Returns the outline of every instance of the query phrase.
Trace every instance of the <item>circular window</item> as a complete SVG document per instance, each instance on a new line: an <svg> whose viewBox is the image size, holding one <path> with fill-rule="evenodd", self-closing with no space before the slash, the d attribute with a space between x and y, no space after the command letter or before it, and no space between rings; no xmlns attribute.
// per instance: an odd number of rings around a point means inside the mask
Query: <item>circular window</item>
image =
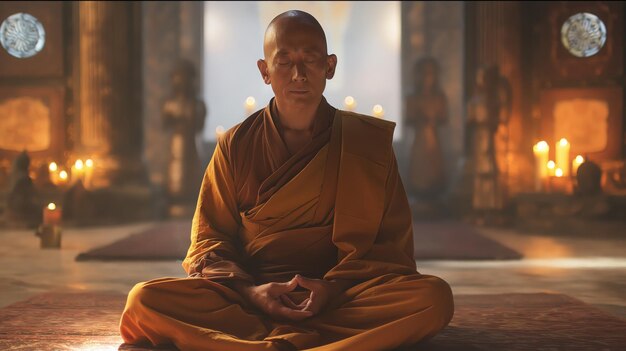
<svg viewBox="0 0 626 351"><path fill-rule="evenodd" d="M604 45L606 40L606 28L603 22L596 15L589 13L578 13L568 18L563 24L561 30L561 38L563 46L573 55L579 57L588 57L594 55L599 52Z"/></svg>
<svg viewBox="0 0 626 351"><path fill-rule="evenodd" d="M16 13L5 19L0 26L0 42L3 48L11 55L18 58L26 58L34 56L43 49L45 42L45 32L42 24L32 15L25 13Z"/></svg>

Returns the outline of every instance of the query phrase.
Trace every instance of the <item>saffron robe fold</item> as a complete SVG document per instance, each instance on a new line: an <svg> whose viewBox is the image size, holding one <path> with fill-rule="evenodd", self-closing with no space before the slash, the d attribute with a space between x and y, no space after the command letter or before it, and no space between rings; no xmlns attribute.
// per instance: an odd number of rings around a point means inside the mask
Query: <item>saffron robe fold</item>
<svg viewBox="0 0 626 351"><path fill-rule="evenodd" d="M192 227L191 244L183 264L189 278L161 278L137 284L131 291L120 324L121 335L126 343L175 344L180 350L384 350L413 343L433 335L448 323L454 313L450 287L440 278L417 273L412 255L413 245L411 215L391 145L394 123L335 109L322 100L314 124L312 141L292 156L281 137L273 102L227 132L219 142L205 174ZM319 279L344 279L354 281L354 285L335 299L319 314L303 321L287 323L272 320L242 298L229 284L236 279L258 284L290 280L296 274ZM308 296L308 291L295 291L288 295L298 303Z"/></svg>

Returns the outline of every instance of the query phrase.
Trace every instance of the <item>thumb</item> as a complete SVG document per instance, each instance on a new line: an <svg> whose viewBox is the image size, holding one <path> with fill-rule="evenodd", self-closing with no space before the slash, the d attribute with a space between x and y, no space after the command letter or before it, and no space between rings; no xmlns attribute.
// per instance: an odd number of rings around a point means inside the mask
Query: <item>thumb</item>
<svg viewBox="0 0 626 351"><path fill-rule="evenodd" d="M298 282L295 278L287 282L281 283L276 283L272 285L272 292L275 296L288 292L292 291L298 286Z"/></svg>

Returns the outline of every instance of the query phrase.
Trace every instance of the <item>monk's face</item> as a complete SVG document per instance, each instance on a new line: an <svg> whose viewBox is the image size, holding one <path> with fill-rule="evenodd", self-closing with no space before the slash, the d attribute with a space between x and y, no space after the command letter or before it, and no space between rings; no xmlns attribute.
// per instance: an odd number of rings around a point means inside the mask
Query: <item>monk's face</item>
<svg viewBox="0 0 626 351"><path fill-rule="evenodd" d="M265 60L258 60L258 66L265 83L271 86L278 104L294 108L312 106L317 106L321 100L327 79L331 79L333 77L337 61L336 55L327 55L326 42L321 32L312 25L300 21L296 18L285 18L277 21L270 28L266 34L264 45Z"/></svg>

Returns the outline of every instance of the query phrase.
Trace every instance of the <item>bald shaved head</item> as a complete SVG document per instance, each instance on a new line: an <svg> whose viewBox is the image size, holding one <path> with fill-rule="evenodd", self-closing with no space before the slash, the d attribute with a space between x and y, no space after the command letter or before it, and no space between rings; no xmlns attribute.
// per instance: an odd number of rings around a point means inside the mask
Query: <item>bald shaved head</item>
<svg viewBox="0 0 626 351"><path fill-rule="evenodd" d="M277 34L286 29L293 30L307 30L317 34L323 43L325 53L327 53L327 43L325 33L322 27L315 17L306 12L298 10L289 10L278 15L272 20L265 31L264 42L264 54L267 59L268 57L268 45L271 49L273 42L275 42Z"/></svg>
<svg viewBox="0 0 626 351"><path fill-rule="evenodd" d="M326 81L334 76L337 59L336 55L328 55L326 36L319 22L311 14L298 10L290 10L275 17L268 26L264 38L264 58L257 61L258 68L265 83L272 86L279 111L315 111L321 100Z"/></svg>

